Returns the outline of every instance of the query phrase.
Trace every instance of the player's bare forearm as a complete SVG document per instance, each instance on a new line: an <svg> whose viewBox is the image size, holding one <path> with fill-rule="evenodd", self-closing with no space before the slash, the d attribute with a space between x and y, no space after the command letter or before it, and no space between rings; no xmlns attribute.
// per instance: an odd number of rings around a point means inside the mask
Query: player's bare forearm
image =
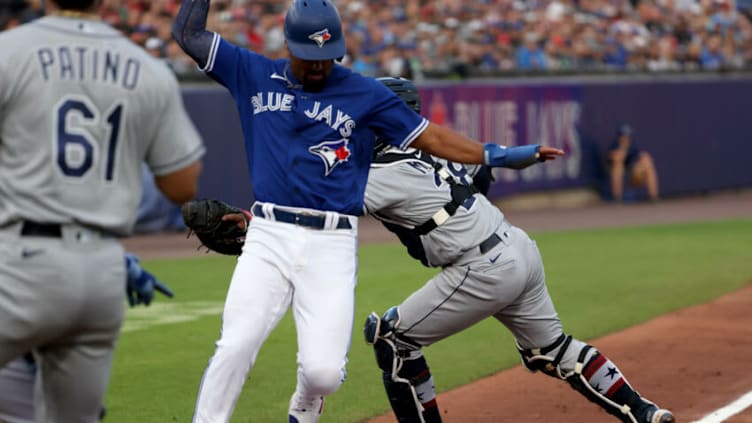
<svg viewBox="0 0 752 423"><path fill-rule="evenodd" d="M410 146L424 151L432 155L446 159L457 163L476 164L483 164L483 144L466 137L446 127L430 123L428 127L422 132L420 136L413 141Z"/></svg>
<svg viewBox="0 0 752 423"><path fill-rule="evenodd" d="M201 172L202 166L200 161L196 161L183 168L168 174L157 176L155 178L155 183L158 188L168 199L177 204L185 203L195 197L198 191L198 179Z"/></svg>
<svg viewBox="0 0 752 423"><path fill-rule="evenodd" d="M206 23L210 5L210 0L184 0L181 5L180 9L172 28L172 34L176 41L185 52L194 59L201 68L205 67L208 59L214 35L213 33L206 30Z"/></svg>

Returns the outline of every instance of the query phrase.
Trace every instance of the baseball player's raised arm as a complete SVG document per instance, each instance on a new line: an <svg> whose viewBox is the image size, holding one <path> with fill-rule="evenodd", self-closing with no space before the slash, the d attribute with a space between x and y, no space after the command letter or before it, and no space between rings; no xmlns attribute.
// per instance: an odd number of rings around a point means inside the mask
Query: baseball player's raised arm
<svg viewBox="0 0 752 423"><path fill-rule="evenodd" d="M425 130L409 145L433 155L458 163L479 164L483 164L484 150L484 145L478 142L464 136L446 127L438 125L433 123L429 123Z"/></svg>
<svg viewBox="0 0 752 423"><path fill-rule="evenodd" d="M185 52L194 59L201 68L205 68L209 57L215 34L206 30L206 23L210 4L210 0L184 0L181 5L180 9L172 28L172 34L176 41Z"/></svg>
<svg viewBox="0 0 752 423"><path fill-rule="evenodd" d="M522 169L540 161L552 160L559 156L563 156L565 151L555 148L542 146L534 144L507 148L493 143L480 143L466 137L446 127L430 123L427 127L410 145L435 156L459 163L472 164L482 164L494 167L503 167L515 169Z"/></svg>

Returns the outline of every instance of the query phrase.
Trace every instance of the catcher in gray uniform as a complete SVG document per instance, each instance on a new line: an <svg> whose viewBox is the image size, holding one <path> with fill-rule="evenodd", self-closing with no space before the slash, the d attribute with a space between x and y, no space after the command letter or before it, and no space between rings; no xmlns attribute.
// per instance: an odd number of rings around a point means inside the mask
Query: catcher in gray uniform
<svg viewBox="0 0 752 423"><path fill-rule="evenodd" d="M38 367L35 401L36 422L97 422L110 374L114 350L124 316L123 289L126 283L123 248L118 238L131 232L141 194L141 162L147 162L161 191L173 202L182 203L195 196L204 146L183 105L177 80L168 67L98 18L96 0L59 0L47 3L53 14L0 34L0 227L0 367L32 350Z"/></svg>
<svg viewBox="0 0 752 423"><path fill-rule="evenodd" d="M383 382L392 408L399 422L440 422L441 418L436 401L432 377L421 349L493 316L513 333L523 364L532 372L538 371L566 382L578 392L624 422L637 423L674 423L672 413L641 397L627 381L614 363L594 347L565 333L546 287L543 262L536 244L525 231L512 225L498 209L472 183L471 177L479 168L440 161L417 150L403 151L385 146L376 154L371 167L365 197L365 211L383 222L387 228L396 233L411 255L429 267L442 267L442 271L398 305L387 310L381 318L374 312L365 321L364 333L367 342L374 346L377 364L383 371ZM415 86L406 79L384 78L383 82L420 113L420 100Z"/></svg>

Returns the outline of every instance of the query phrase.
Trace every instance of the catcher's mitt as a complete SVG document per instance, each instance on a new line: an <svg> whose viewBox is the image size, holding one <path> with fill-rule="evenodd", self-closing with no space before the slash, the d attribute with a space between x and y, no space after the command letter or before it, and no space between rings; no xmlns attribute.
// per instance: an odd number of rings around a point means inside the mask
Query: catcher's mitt
<svg viewBox="0 0 752 423"><path fill-rule="evenodd" d="M201 199L185 202L181 208L184 221L186 225L190 230L188 237L194 232L203 246L212 251L227 255L240 255L245 239L246 228L251 217L249 212L229 205L219 200L207 199ZM229 214L240 214L243 219L227 220L222 220L222 217Z"/></svg>

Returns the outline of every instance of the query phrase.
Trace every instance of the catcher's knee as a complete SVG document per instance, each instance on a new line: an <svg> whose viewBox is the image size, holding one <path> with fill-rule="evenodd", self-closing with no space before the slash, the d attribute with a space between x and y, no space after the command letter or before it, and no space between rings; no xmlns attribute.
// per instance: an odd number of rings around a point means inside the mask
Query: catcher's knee
<svg viewBox="0 0 752 423"><path fill-rule="evenodd" d="M542 348L537 348L525 349L517 345L517 349L521 356L523 365L532 372L540 371L544 374L562 379L566 379L570 370L567 365L571 362L571 358L575 355L574 348L570 349L572 342L580 342L565 334L561 334L553 344Z"/></svg>
<svg viewBox="0 0 752 423"><path fill-rule="evenodd" d="M391 406L400 423L415 422L425 423L441 421L435 401L435 395L431 373L421 350L421 346L406 336L398 334L400 319L398 307L389 308L381 319L376 313L371 313L366 320L364 330L366 342L374 347L377 363L383 372L383 381Z"/></svg>
<svg viewBox="0 0 752 423"><path fill-rule="evenodd" d="M400 321L399 310L397 306L393 306L384 313L383 317L379 318L377 314L373 312L368 316L365 323L364 332L366 342L374 347L377 363L381 369L385 372L397 375L403 368L406 361L415 360L423 356L420 345L416 343L409 338L402 335L397 334Z"/></svg>

